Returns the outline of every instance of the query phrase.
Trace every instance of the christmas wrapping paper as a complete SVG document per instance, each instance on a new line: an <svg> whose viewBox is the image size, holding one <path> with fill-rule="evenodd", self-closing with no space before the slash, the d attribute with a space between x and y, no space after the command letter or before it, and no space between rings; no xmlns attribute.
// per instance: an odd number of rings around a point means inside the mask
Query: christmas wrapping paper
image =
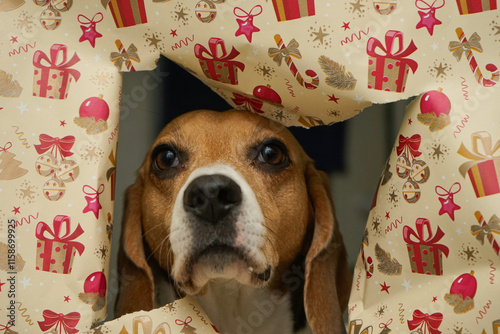
<svg viewBox="0 0 500 334"><path fill-rule="evenodd" d="M376 192L355 271L347 325L349 333L499 333L500 310L497 270L500 266L499 200L500 118L498 103L500 13L495 0L439 1L297 0L292 1L156 0L69 1L57 0L4 0L0 2L0 197L0 329L9 332L85 332L105 318L107 306L107 288L124 279L109 270L121 82L120 71L152 70L162 53L202 80L235 107L257 113L287 125L308 127L345 121L373 103L384 103L417 96L409 107ZM179 329L210 333L211 327L191 324L200 314L186 306L187 315L168 317L152 313L104 327L132 332L136 323L155 332ZM161 77L153 74L134 88L135 95L143 96Z"/></svg>

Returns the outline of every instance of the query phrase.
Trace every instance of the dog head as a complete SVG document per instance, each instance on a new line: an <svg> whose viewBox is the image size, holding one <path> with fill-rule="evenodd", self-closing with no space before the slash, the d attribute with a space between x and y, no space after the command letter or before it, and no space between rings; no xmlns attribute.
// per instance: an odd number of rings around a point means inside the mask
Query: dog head
<svg viewBox="0 0 500 334"><path fill-rule="evenodd" d="M326 175L316 170L313 163L289 131L277 123L248 112L232 111L221 113L210 111L196 111L181 116L166 126L159 135L138 172L137 181L128 190L123 224L119 268L123 269L125 279L121 284L116 313L122 314L141 309L151 309L154 305L154 279L149 259L154 258L159 265L168 272L176 286L185 294L201 294L208 281L217 278L234 279L245 285L285 290L290 289L284 282L283 278L291 264L301 257L305 271L303 278L305 314L312 329L317 333L327 333L334 326L342 327L341 313L347 304L350 282L345 251L335 218Z"/></svg>

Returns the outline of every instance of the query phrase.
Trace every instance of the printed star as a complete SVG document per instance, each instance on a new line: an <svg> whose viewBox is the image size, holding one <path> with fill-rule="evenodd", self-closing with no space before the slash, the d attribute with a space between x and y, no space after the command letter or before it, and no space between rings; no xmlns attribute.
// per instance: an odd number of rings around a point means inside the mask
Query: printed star
<svg viewBox="0 0 500 334"><path fill-rule="evenodd" d="M361 0L358 0L354 3L349 3L353 6L352 13L354 13L357 9L360 13L361 11L361 7L362 7L366 6L361 4L360 3Z"/></svg>
<svg viewBox="0 0 500 334"><path fill-rule="evenodd" d="M254 26L253 23L253 17L249 17L249 18L245 20L237 19L236 20L239 26L238 30L236 31L235 36L244 35L247 39L250 44L252 41L252 34L260 31L260 29Z"/></svg>
<svg viewBox="0 0 500 334"><path fill-rule="evenodd" d="M388 293L389 295L389 290L390 286L386 285L386 282L384 282L383 286L382 284L378 284L381 286L381 290L380 290L381 292L384 291Z"/></svg>
<svg viewBox="0 0 500 334"><path fill-rule="evenodd" d="M392 193L389 194L390 198L391 203L392 202L396 202L397 198L397 193L396 195L395 190L393 190Z"/></svg>
<svg viewBox="0 0 500 334"><path fill-rule="evenodd" d="M177 17L178 22L181 18L184 21L186 21L186 17L184 17L188 14L186 13L184 13L184 8L183 8L179 11L175 11L175 12L177 16Z"/></svg>
<svg viewBox="0 0 500 334"><path fill-rule="evenodd" d="M107 84L107 80L108 76L103 73L100 73L98 77L97 75L98 84Z"/></svg>
<svg viewBox="0 0 500 334"><path fill-rule="evenodd" d="M177 35L177 30L175 30L171 29L170 35L172 35L172 37L176 37Z"/></svg>
<svg viewBox="0 0 500 334"><path fill-rule="evenodd" d="M380 318L381 317L383 316L385 312L383 307L381 307L377 310L377 314Z"/></svg>
<svg viewBox="0 0 500 334"><path fill-rule="evenodd" d="M1 280L0 282L0 291L2 291L1 287L7 283L1 283Z"/></svg>
<svg viewBox="0 0 500 334"><path fill-rule="evenodd" d="M33 199L32 193L33 195L35 192L31 190L31 186L29 186L25 189L21 189L22 195L23 196L22 198L28 197L29 199Z"/></svg>
<svg viewBox="0 0 500 334"><path fill-rule="evenodd" d="M413 121L412 120L410 117L408 120L408 124L411 125Z"/></svg>
<svg viewBox="0 0 500 334"><path fill-rule="evenodd" d="M390 219L390 212L386 212L385 217L386 219Z"/></svg>
<svg viewBox="0 0 500 334"><path fill-rule="evenodd" d="M432 302L436 303L435 302L437 301L437 297L435 296L434 295Z"/></svg>
<svg viewBox="0 0 500 334"><path fill-rule="evenodd" d="M467 248L467 250L464 250L464 252L467 256L467 260L474 259L475 259L475 257L473 253L474 253L474 249L470 249L469 245Z"/></svg>
<svg viewBox="0 0 500 334"><path fill-rule="evenodd" d="M19 106L16 106L16 108L20 110L20 113L22 116L23 112L28 111L28 104L24 104L21 102Z"/></svg>
<svg viewBox="0 0 500 334"><path fill-rule="evenodd" d="M258 69L261 71L263 76L269 76L270 74L270 72L271 68L269 67L263 66Z"/></svg>
<svg viewBox="0 0 500 334"><path fill-rule="evenodd" d="M340 98L335 97L335 96L333 93L332 95L328 95L329 99L329 101L332 101L338 104L338 102L337 102Z"/></svg>
<svg viewBox="0 0 500 334"><path fill-rule="evenodd" d="M63 121L60 121L60 126L64 127L66 124L65 120L61 120Z"/></svg>
<svg viewBox="0 0 500 334"><path fill-rule="evenodd" d="M93 212L97 220L99 216L99 211L102 207L99 201L99 200L98 196L94 197L89 196L85 196L85 200L87 201L87 205L86 206L83 210L83 214L84 213L91 211Z"/></svg>
<svg viewBox="0 0 500 334"><path fill-rule="evenodd" d="M18 282L21 284L22 284L24 289L26 289L26 286L32 286L32 284L30 282L31 278L27 278L24 276L23 275L23 280Z"/></svg>
<svg viewBox="0 0 500 334"><path fill-rule="evenodd" d="M373 227L374 230L378 230L380 224L381 224L378 219L374 219L372 223Z"/></svg>
<svg viewBox="0 0 500 334"><path fill-rule="evenodd" d="M495 26L493 27L498 30L496 32L495 35L499 35L500 33L500 26Z"/></svg>
<svg viewBox="0 0 500 334"><path fill-rule="evenodd" d="M409 289L413 287L410 285L411 281L406 281L406 279L404 279L404 283L402 284L400 284L406 288L406 292L408 292Z"/></svg>
<svg viewBox="0 0 500 334"><path fill-rule="evenodd" d="M443 67L441 62L439 66L440 67L434 67L434 68L437 72L436 77L438 77L442 74L444 76L446 76L445 70L447 69L447 66Z"/></svg>
<svg viewBox="0 0 500 334"><path fill-rule="evenodd" d="M347 29L350 29L349 24L351 23L349 22L347 23L343 22L342 29L343 27L345 32Z"/></svg>
<svg viewBox="0 0 500 334"><path fill-rule="evenodd" d="M100 327L96 327L93 329L93 333L96 334L103 334L101 328L103 326L98 326Z"/></svg>
<svg viewBox="0 0 500 334"><path fill-rule="evenodd" d="M463 327L459 329L454 329L455 333L456 334L462 334L463 328ZM485 333L484 331L483 333Z"/></svg>
<svg viewBox="0 0 500 334"><path fill-rule="evenodd" d="M312 32L315 36L316 34L315 40L314 38L313 42L319 40L322 45L324 37L328 36L330 34L323 32L322 27L320 27L318 32Z"/></svg>
<svg viewBox="0 0 500 334"><path fill-rule="evenodd" d="M171 303L165 306L165 307L169 309L169 311L171 311L175 310L175 308L173 304L174 303Z"/></svg>
<svg viewBox="0 0 500 334"><path fill-rule="evenodd" d="M448 197L440 197L439 200L442 206L439 212L439 215L444 215L442 214L447 213L454 222L455 215L454 214L455 211L461 209L461 207L454 203L453 200L453 195L449 195Z"/></svg>
<svg viewBox="0 0 500 334"><path fill-rule="evenodd" d="M85 149L87 150L87 155L84 157L88 158L87 157L91 160L95 157L97 157L97 155L95 151L96 147L94 147L90 149L89 148Z"/></svg>
<svg viewBox="0 0 500 334"><path fill-rule="evenodd" d="M80 26L82 30L82 35L79 40L80 43L86 40L90 43L93 48L95 47L95 43L96 39L102 37L103 35L96 31L96 27L95 23L88 26L84 25Z"/></svg>
<svg viewBox="0 0 500 334"><path fill-rule="evenodd" d="M416 25L416 29L422 28L423 27L427 28L428 31L431 36L433 35L433 30L435 25L439 25L443 23L437 19L436 20L435 13L435 9L432 9L428 12L418 11L419 14L421 19L420 20L418 24Z"/></svg>
<svg viewBox="0 0 500 334"><path fill-rule="evenodd" d="M64 296L64 302L68 302L68 304L70 300L71 300L69 296Z"/></svg>
<svg viewBox="0 0 500 334"><path fill-rule="evenodd" d="M150 42L149 46L150 46L154 45L156 49L157 47L158 49L158 44L161 40L156 37L154 33L153 32L152 37L148 37L147 40L148 41Z"/></svg>
<svg viewBox="0 0 500 334"><path fill-rule="evenodd" d="M14 212L14 214L20 214L20 207L15 207L14 205L12 212Z"/></svg>
<svg viewBox="0 0 500 334"><path fill-rule="evenodd" d="M18 42L17 38L19 37L17 36L11 36L10 42L11 41L13 43L17 43Z"/></svg>
<svg viewBox="0 0 500 334"><path fill-rule="evenodd" d="M31 24L34 22L27 20L29 19L25 18L22 20L17 19L19 20L17 21L21 24L21 28L24 27L29 27L29 24Z"/></svg>
<svg viewBox="0 0 500 334"><path fill-rule="evenodd" d="M275 114L276 119L280 120L282 123L286 118L283 113L283 110L279 110L281 111L277 111Z"/></svg>
<svg viewBox="0 0 500 334"><path fill-rule="evenodd" d="M437 158L438 160L443 153L441 150L441 146L440 144L436 147L432 147L433 151L434 149L433 156L437 156Z"/></svg>
<svg viewBox="0 0 500 334"><path fill-rule="evenodd" d="M98 250L101 252L101 257L104 258L105 258L107 250L104 246Z"/></svg>

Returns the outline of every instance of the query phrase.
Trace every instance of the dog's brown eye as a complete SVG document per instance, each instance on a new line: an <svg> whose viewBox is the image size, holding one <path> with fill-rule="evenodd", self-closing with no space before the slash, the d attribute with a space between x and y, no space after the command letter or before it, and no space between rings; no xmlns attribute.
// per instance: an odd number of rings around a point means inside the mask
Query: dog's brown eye
<svg viewBox="0 0 500 334"><path fill-rule="evenodd" d="M269 144L264 146L263 146L260 152L258 157L261 162L273 165L277 165L283 163L285 159L285 155L283 151L278 145L274 144Z"/></svg>
<svg viewBox="0 0 500 334"><path fill-rule="evenodd" d="M179 163L179 159L175 153L171 150L166 149L166 150L158 152L156 156L155 162L157 167L161 170L165 170L176 167Z"/></svg>

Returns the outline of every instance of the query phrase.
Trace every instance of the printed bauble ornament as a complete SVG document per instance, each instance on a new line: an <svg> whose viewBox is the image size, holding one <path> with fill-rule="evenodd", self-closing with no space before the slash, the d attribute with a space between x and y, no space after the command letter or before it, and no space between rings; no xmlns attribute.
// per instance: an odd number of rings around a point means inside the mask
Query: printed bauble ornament
<svg viewBox="0 0 500 334"><path fill-rule="evenodd" d="M215 19L217 13L215 5L212 1L204 0L202 0L197 3L195 7L195 14L198 19L202 22L205 23L209 23Z"/></svg>
<svg viewBox="0 0 500 334"><path fill-rule="evenodd" d="M49 4L50 2L50 0L34 0L34 3L38 6L45 6Z"/></svg>
<svg viewBox="0 0 500 334"><path fill-rule="evenodd" d="M56 157L50 153L45 153L38 157L38 158L35 164L36 171L42 176L46 177L49 176L54 173L58 170L59 163Z"/></svg>
<svg viewBox="0 0 500 334"><path fill-rule="evenodd" d="M454 307L454 312L458 314L462 314L468 312L474 308L474 303L473 299L476 293L477 289L477 281L474 275L474 271L469 272L471 273L466 273L459 276L452 284L450 289L450 293L444 296L445 301L450 305Z"/></svg>
<svg viewBox="0 0 500 334"><path fill-rule="evenodd" d="M421 113L417 115L417 119L424 125L428 125L431 132L439 131L451 123L449 114L451 110L451 103L448 97L443 93L441 87L437 90L433 90L428 92L423 95L420 101L420 107Z"/></svg>
<svg viewBox="0 0 500 334"><path fill-rule="evenodd" d="M78 165L75 161L71 160L65 160L64 159L58 167L58 168L56 172L56 177L64 182L71 182L75 180L78 176L80 171Z"/></svg>
<svg viewBox="0 0 500 334"><path fill-rule="evenodd" d="M79 294L79 299L84 302L88 304L93 305L92 310L96 312L104 308L106 301L105 297L106 293L106 280L105 276L103 272L94 272L87 277L84 283L84 292Z"/></svg>
<svg viewBox="0 0 500 334"><path fill-rule="evenodd" d="M79 126L86 129L87 134L92 135L98 134L104 132L107 128L107 120L109 116L109 107L107 103L103 98L103 95L99 95L98 97L91 97L83 101L79 109L79 117L74 117L74 122Z"/></svg>
<svg viewBox="0 0 500 334"><path fill-rule="evenodd" d="M388 15L391 13L396 9L397 5L397 0L387 0L385 1L374 1L373 4L375 9L379 14L384 15Z"/></svg>
<svg viewBox="0 0 500 334"><path fill-rule="evenodd" d="M57 28L61 23L61 14L56 10L51 7L49 7L42 12L40 16L40 22L43 27L47 30L53 30Z"/></svg>
<svg viewBox="0 0 500 334"><path fill-rule="evenodd" d="M430 174L430 170L429 167L425 161L421 160L415 160L413 163L412 168L410 174L411 179L416 182L421 184L422 183L426 183L429 178Z"/></svg>
<svg viewBox="0 0 500 334"><path fill-rule="evenodd" d="M273 104L281 106L282 101L280 96L279 95L276 91L272 89L270 85L264 86L266 85L258 85L260 86L256 86L253 90L253 95L258 98L264 100Z"/></svg>
<svg viewBox="0 0 500 334"><path fill-rule="evenodd" d="M63 12L67 11L71 8L73 4L73 0L51 0L51 6L55 9L61 12Z"/></svg>
<svg viewBox="0 0 500 334"><path fill-rule="evenodd" d="M63 197L65 193L66 189L64 182L56 178L51 178L50 180L46 182L43 186L43 193L48 200L52 201L56 201Z"/></svg>
<svg viewBox="0 0 500 334"><path fill-rule="evenodd" d="M420 199L421 191L419 185L414 181L410 179L405 182L403 186L403 191L402 189L403 196L406 201L411 204L415 203Z"/></svg>
<svg viewBox="0 0 500 334"><path fill-rule="evenodd" d="M396 164L396 171L399 177L404 179L408 177L412 168L411 164L408 158L405 154L403 154L398 157Z"/></svg>
<svg viewBox="0 0 500 334"><path fill-rule="evenodd" d="M2 0L4 1L0 1L0 12L9 11L16 9L24 5L25 1L26 0Z"/></svg>

